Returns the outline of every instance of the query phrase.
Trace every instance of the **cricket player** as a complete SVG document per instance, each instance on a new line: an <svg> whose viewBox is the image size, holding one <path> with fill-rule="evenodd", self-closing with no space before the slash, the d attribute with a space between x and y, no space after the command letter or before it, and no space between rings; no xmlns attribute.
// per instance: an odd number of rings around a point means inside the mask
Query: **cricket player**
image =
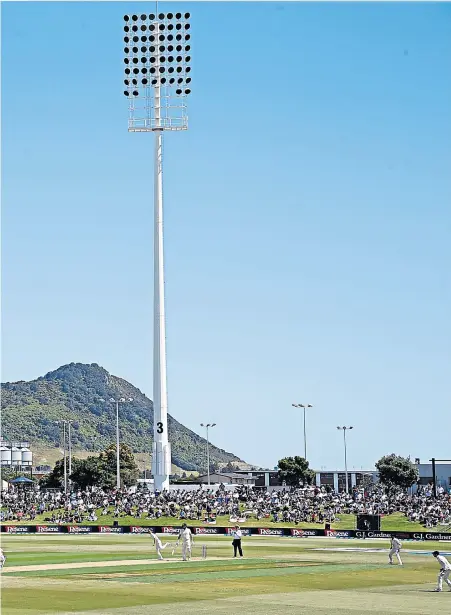
<svg viewBox="0 0 451 615"><path fill-rule="evenodd" d="M242 535L242 531L241 531L239 526L236 526L236 527L233 532L233 541L232 543L234 551L234 557L238 556L237 555L237 550L239 553L240 557L243 557L242 547L241 545Z"/></svg>
<svg viewBox="0 0 451 615"><path fill-rule="evenodd" d="M193 540L191 530L187 526L185 522L182 526L182 529L178 536L177 541L182 540L182 557L183 561L188 561L191 557L191 548Z"/></svg>
<svg viewBox="0 0 451 615"><path fill-rule="evenodd" d="M162 557L161 551L165 549L169 544L170 543L165 543L164 546L160 539L157 535L151 532L150 534L154 541L154 546L155 546L158 557L159 560L163 560L163 555Z"/></svg>
<svg viewBox="0 0 451 615"><path fill-rule="evenodd" d="M438 592L442 591L443 580L445 580L451 591L451 582L449 578L451 573L451 565L449 561L442 555L440 555L439 551L434 551L432 554L438 562L440 566L440 571L438 577L438 586L434 591Z"/></svg>
<svg viewBox="0 0 451 615"><path fill-rule="evenodd" d="M404 565L403 564L400 556L400 552L402 545L401 541L395 537L394 536L391 540L391 547L389 553L389 564L392 565L393 563L393 555L395 555L397 559L400 566Z"/></svg>
<svg viewBox="0 0 451 615"><path fill-rule="evenodd" d="M6 561L6 556L4 554L3 549L0 548L0 570L2 569Z"/></svg>

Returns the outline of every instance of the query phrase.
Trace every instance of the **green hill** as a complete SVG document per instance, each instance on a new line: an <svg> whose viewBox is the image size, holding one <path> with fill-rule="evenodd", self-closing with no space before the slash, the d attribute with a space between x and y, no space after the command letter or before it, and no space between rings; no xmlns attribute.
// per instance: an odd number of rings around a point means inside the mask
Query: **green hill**
<svg viewBox="0 0 451 615"><path fill-rule="evenodd" d="M1 385L2 435L10 440L15 439L29 440L33 448L60 448L61 428L54 422L61 418L74 420L72 439L73 451L99 451L115 441L115 405L101 400L120 397L133 398L132 402L120 405L120 426L121 440L127 444L137 453L151 453L153 437L153 403L140 391L128 382L110 374L103 368L96 364L71 363L30 382L5 383ZM175 465L185 470L205 471L206 467L206 441L202 438L169 416L169 436L172 447L172 460ZM213 465L223 466L229 463L241 465L242 461L234 455L211 445L210 456Z"/></svg>

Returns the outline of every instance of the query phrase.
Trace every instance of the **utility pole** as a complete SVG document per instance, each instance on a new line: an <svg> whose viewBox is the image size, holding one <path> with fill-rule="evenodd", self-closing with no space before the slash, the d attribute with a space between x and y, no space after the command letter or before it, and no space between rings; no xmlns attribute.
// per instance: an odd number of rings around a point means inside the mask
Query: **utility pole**
<svg viewBox="0 0 451 615"><path fill-rule="evenodd" d="M303 425L304 447L304 458L307 462L307 446L306 425L306 410L307 408L311 408L314 406L311 404L292 404L293 407L298 408L302 408L303 410Z"/></svg>
<svg viewBox="0 0 451 615"><path fill-rule="evenodd" d="M69 461L68 480L68 484L71 491L72 482L70 476L71 478L72 470L72 459L71 438L71 426L72 422L69 420L67 421L68 425L68 445Z"/></svg>
<svg viewBox="0 0 451 615"><path fill-rule="evenodd" d="M344 426L342 427L337 427L338 430L343 430L344 440L344 453L345 471L346 489L346 493L349 493L348 475L347 462L347 452L346 431L348 430L352 430L354 426Z"/></svg>
<svg viewBox="0 0 451 615"><path fill-rule="evenodd" d="M67 474L66 453L66 423L67 422L63 421L63 452L64 474L64 492L66 495L67 491Z"/></svg>
<svg viewBox="0 0 451 615"><path fill-rule="evenodd" d="M207 463L207 480L209 488L210 486L210 466L209 447L209 428L212 427L216 426L216 423L209 424L211 423L206 424L200 423L201 426L206 428L206 441Z"/></svg>
<svg viewBox="0 0 451 615"><path fill-rule="evenodd" d="M133 402L133 398L127 398L121 397L119 398L110 398L108 401L113 404L115 404L116 414L116 486L119 491L121 486L120 467L120 443L119 420L119 403L128 403ZM99 402L104 402L104 399L100 399Z"/></svg>

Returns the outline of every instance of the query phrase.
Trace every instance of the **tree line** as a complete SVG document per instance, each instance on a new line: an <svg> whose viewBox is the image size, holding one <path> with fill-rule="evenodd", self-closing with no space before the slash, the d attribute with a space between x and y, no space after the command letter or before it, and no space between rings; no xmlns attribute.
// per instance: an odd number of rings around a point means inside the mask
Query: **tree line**
<svg viewBox="0 0 451 615"><path fill-rule="evenodd" d="M109 489L116 486L117 472L116 445L112 444L97 456L89 456L83 460L72 456L72 472L67 477L75 487L82 490L94 486ZM119 454L121 485L126 486L131 486L136 484L139 474L139 470L130 447L125 444L120 444ZM64 486L64 459L57 461L51 473L41 479L40 486L44 488L60 488Z"/></svg>
<svg viewBox="0 0 451 615"><path fill-rule="evenodd" d="M108 489L115 487L117 467L116 456L116 445L112 444L97 456L89 456L85 459L72 458L72 472L67 477L75 487L82 490L92 486ZM380 483L390 490L397 489L405 490L418 482L419 476L417 466L409 459L393 453L380 458L375 465L378 472ZM290 487L295 487L315 484L315 473L309 466L309 462L301 456L281 458L278 463L278 474L280 481ZM139 475L139 469L135 461L132 450L127 444L121 444L119 452L121 481L122 485L130 486L135 485ZM60 488L64 486L64 460L57 461L51 473L41 479L40 486L44 488ZM7 481L6 471L2 469L2 478ZM233 471L234 466L230 463L226 471Z"/></svg>

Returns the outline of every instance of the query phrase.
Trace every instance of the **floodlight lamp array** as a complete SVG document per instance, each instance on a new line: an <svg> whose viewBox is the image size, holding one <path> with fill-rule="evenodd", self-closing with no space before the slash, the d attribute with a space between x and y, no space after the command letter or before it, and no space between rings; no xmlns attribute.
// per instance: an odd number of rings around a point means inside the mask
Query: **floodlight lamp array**
<svg viewBox="0 0 451 615"><path fill-rule="evenodd" d="M124 57L125 73L124 84L126 88L123 94L128 97L137 97L149 88L157 88L162 86L171 87L174 91L170 94L178 96L188 96L191 92L191 54L189 13L162 13L158 14L124 15Z"/></svg>
<svg viewBox="0 0 451 615"><path fill-rule="evenodd" d="M154 130L185 130L187 126L186 98L191 92L191 30L189 13L169 13L124 15L124 94L129 100L129 131Z"/></svg>

